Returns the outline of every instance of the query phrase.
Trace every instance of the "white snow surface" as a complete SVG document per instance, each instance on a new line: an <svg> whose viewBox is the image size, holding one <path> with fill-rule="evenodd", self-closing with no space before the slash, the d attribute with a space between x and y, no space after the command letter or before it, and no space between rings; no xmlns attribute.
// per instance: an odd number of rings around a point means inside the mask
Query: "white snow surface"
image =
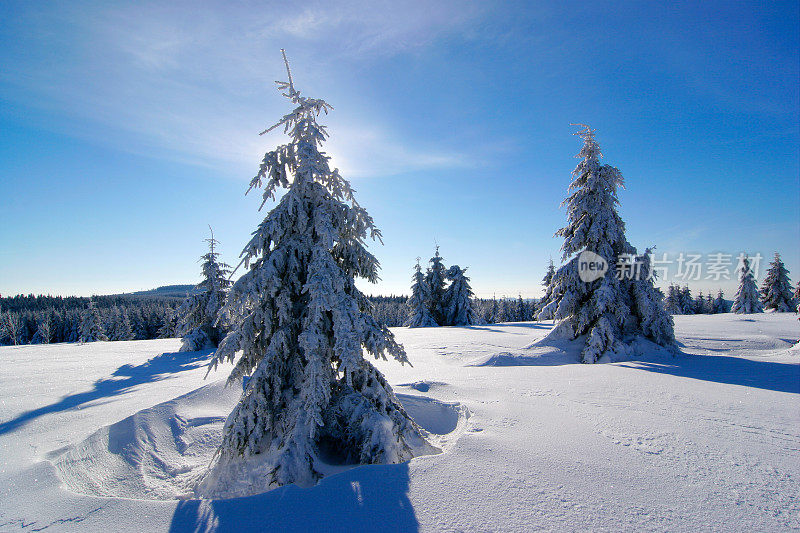
<svg viewBox="0 0 800 533"><path fill-rule="evenodd" d="M4 347L0 354L0 531L565 531L707 531L730 530L783 531L800 529L800 351L793 345L800 333L796 314L675 316L676 332L683 353L675 358L658 350L634 361L589 365L578 364L580 345L541 346L535 343L551 329L551 322L444 328L395 329L395 336L404 344L413 367L377 362L406 408L443 452L397 465L338 467L313 488L283 487L255 496L222 500L191 500L191 485L204 470L220 440L221 424L237 400L241 389L222 387L230 366L203 379L210 352L178 353L179 339Z"/></svg>

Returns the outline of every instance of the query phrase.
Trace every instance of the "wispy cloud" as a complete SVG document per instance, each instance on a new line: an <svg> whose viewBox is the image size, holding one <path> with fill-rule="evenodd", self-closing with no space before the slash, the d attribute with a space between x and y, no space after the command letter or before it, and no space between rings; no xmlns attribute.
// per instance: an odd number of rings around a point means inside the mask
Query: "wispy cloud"
<svg viewBox="0 0 800 533"><path fill-rule="evenodd" d="M413 50L423 49L435 40L446 37L481 14L467 3L401 4L390 2L347 2L336 5L322 2L300 6L282 3L231 7L219 5L142 4L123 6L68 4L44 12L31 4L11 22L10 38L18 41L16 48L3 54L7 72L0 84L1 97L96 127L66 133L113 144L124 149L206 165L239 164L251 167L266 145L255 133L286 110L285 103L271 94L272 81L281 75L279 48L286 46L306 69L304 77L312 87L329 87L334 80L345 80L355 61L368 62ZM470 158L445 146L418 146L386 121L353 117L346 122L338 118L328 150L342 170L355 177L390 175L423 168L454 167L470 164ZM347 87L330 87L341 98L351 98ZM125 138L109 139L109 130L125 133ZM36 32L24 31L34 25Z"/></svg>

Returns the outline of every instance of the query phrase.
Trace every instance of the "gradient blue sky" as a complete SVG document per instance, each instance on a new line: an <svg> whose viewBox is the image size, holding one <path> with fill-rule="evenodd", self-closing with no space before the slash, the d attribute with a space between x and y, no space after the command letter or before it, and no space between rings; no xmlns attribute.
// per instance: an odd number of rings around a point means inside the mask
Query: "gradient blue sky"
<svg viewBox="0 0 800 533"><path fill-rule="evenodd" d="M447 263L468 266L477 295L537 295L548 258L560 259L560 240L552 236L565 220L562 202L581 146L570 123L587 123L596 129L606 162L621 168L628 188L619 194L630 241L639 248L653 244L673 259L680 253L782 253L794 282L800 277L799 90L798 2L440 2L369 1L365 2L1 2L0 20L0 293L101 294L145 289L165 284L197 282L208 224L213 225L224 259L232 264L265 212L258 213L259 195L243 196L264 152L282 141L281 134L256 135L289 109L271 82L284 77L279 48L287 48L297 86L308 95L324 98L336 108L325 120L333 137L326 148L385 234L385 245L371 247L382 262L382 282L367 293L407 293L415 257L430 258L437 241ZM724 289L730 297L735 283L691 282L693 290Z"/></svg>

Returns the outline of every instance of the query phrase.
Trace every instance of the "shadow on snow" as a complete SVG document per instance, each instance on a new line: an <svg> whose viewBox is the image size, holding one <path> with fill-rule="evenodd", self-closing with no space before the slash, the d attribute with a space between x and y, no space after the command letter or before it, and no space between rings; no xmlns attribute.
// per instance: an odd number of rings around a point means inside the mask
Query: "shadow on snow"
<svg viewBox="0 0 800 533"><path fill-rule="evenodd" d="M741 357L714 355L692 355L682 354L673 359L655 362L641 361L632 361L617 364L625 367L712 382L745 386L780 392L800 394L800 364L754 360Z"/></svg>
<svg viewBox="0 0 800 533"><path fill-rule="evenodd" d="M325 478L316 486L304 489L293 485L282 487L252 497L218 500L188 500L179 502L172 517L169 532L193 531L198 532L288 531L385 531L414 532L419 530L419 523L408 495L409 481L408 463L393 465L367 465Z"/></svg>
<svg viewBox="0 0 800 533"><path fill-rule="evenodd" d="M100 379L95 382L93 388L89 391L71 394L52 404L25 412L10 420L0 423L0 436L11 432L44 415L61 412L78 407L89 402L117 396L128 392L135 386L167 379L173 374L198 368L204 364L212 351L205 350L196 352L186 352L164 353L136 366L128 364L122 365L112 373L110 377Z"/></svg>

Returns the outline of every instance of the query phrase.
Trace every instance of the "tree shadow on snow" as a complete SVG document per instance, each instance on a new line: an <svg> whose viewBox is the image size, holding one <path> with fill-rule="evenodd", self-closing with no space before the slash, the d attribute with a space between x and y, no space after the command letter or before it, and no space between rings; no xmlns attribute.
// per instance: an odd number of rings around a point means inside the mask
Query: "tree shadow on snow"
<svg viewBox="0 0 800 533"><path fill-rule="evenodd" d="M510 333L506 330L496 329L490 326L509 326L533 329L552 329L552 323L528 322L508 322L506 323L500 323L466 326L457 326L464 329L490 331L500 333Z"/></svg>
<svg viewBox="0 0 800 533"><path fill-rule="evenodd" d="M170 525L170 532L199 531L212 532L273 531L343 531L417 532L420 527L414 510L408 497L409 479L408 463L393 465L371 465L359 467L325 478L315 487L304 489L291 485L251 497L219 500L186 500L178 503Z"/></svg>
<svg viewBox="0 0 800 533"><path fill-rule="evenodd" d="M481 326L475 325L471 326L463 326L464 329L475 330L488 331L501 333L504 331L502 330L501 330L489 327L486 325Z"/></svg>
<svg viewBox="0 0 800 533"><path fill-rule="evenodd" d="M121 366L112 373L110 377L100 379L95 382L91 390L83 392L71 394L52 404L25 412L10 420L0 423L0 436L13 431L42 416L53 413L62 412L100 399L114 397L128 392L135 386L167 379L173 374L197 368L204 365L212 351L205 350L196 352L185 352L163 353L139 365L126 364Z"/></svg>
<svg viewBox="0 0 800 533"><path fill-rule="evenodd" d="M657 362L633 361L626 363L618 363L620 366L712 382L745 386L780 392L800 394L800 364L769 361L762 361L732 356L708 355L681 355L676 358Z"/></svg>
<svg viewBox="0 0 800 533"><path fill-rule="evenodd" d="M505 325L533 329L548 329L548 330L553 328L553 324L550 320L549 322L513 322L505 323Z"/></svg>

